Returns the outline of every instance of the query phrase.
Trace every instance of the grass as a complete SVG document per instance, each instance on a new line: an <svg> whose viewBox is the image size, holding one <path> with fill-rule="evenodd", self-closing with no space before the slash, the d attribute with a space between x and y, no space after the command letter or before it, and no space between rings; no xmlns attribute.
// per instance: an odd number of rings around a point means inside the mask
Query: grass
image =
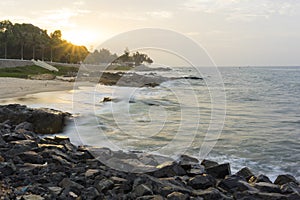
<svg viewBox="0 0 300 200"><path fill-rule="evenodd" d="M52 74L58 76L68 75L77 73L78 69L77 67L72 67L54 66L60 71L56 72L53 72L37 66L33 65L31 66L18 67L8 68L1 68L0 71L0 77L4 77L23 78L28 78L29 76L41 74Z"/></svg>

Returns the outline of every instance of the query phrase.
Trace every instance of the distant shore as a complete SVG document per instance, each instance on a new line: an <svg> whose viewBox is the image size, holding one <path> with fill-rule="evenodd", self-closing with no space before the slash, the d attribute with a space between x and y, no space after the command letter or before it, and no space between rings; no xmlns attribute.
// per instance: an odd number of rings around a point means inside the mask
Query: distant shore
<svg viewBox="0 0 300 200"><path fill-rule="evenodd" d="M21 97L30 94L38 93L43 92L59 91L66 90L72 90L74 86L74 83L67 82L55 80L31 80L27 79L11 78L2 78L1 76L0 81L0 99L3 99L15 97Z"/></svg>

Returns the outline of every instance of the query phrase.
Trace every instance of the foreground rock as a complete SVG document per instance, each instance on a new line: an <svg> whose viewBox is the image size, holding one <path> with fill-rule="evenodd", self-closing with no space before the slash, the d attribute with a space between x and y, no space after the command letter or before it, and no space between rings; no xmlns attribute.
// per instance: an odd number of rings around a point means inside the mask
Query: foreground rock
<svg viewBox="0 0 300 200"><path fill-rule="evenodd" d="M242 169L236 174L231 174L229 163L221 164L207 160L200 162L195 158L185 155L180 156L176 161L160 156L148 155L141 152L127 153L120 151L116 152L106 148L91 148L73 145L67 137L58 136L41 138L34 132L36 128L34 123L29 124L18 121L23 124L21 129L19 124L14 124L5 120L0 125L0 193L1 199L98 199L137 199L141 200L156 199L189 199L206 200L253 199L278 199L295 200L300 199L300 190L299 183L292 175L280 175L273 184L268 177L262 175L256 176L247 168ZM21 115L29 108L17 106ZM148 169L143 173L137 173L143 170Z"/></svg>
<svg viewBox="0 0 300 200"><path fill-rule="evenodd" d="M31 109L21 105L15 104L0 106L0 123L4 122L9 125L14 125L16 130L22 129L36 132L42 134L51 134L58 133L62 131L65 125L67 118L70 114L55 110L51 109Z"/></svg>

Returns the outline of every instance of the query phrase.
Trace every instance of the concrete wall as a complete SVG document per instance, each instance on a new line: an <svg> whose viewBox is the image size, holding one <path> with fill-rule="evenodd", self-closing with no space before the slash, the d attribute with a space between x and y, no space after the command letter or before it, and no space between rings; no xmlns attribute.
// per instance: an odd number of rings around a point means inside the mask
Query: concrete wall
<svg viewBox="0 0 300 200"><path fill-rule="evenodd" d="M10 59L0 59L0 68L10 68L20 66L27 66L34 65L32 61L28 60L24 60Z"/></svg>
<svg viewBox="0 0 300 200"><path fill-rule="evenodd" d="M0 59L0 68L8 68L24 66L31 66L35 64L30 60L9 59L8 59ZM83 69L89 71L95 71L104 70L108 64L104 63L100 65L96 65L84 64L84 66L82 66ZM47 63L53 66L57 65L62 66L69 67L67 66L79 67L77 68L81 67L81 64L73 64L63 63L44 61Z"/></svg>

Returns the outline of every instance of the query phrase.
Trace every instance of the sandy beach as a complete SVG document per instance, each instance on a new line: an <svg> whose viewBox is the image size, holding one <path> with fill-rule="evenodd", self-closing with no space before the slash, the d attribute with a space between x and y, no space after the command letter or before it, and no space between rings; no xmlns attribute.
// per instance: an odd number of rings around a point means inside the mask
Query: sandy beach
<svg viewBox="0 0 300 200"><path fill-rule="evenodd" d="M69 90L73 89L74 83L60 81L54 80L31 80L27 79L11 78L0 78L0 99L10 98L15 97L20 97L24 96L28 94L31 94L43 92L58 91L65 90Z"/></svg>

